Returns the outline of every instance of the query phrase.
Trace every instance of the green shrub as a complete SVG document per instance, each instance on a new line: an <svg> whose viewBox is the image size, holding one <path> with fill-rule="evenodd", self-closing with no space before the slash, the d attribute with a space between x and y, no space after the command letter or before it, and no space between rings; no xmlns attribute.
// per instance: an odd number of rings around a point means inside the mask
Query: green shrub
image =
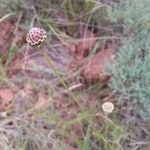
<svg viewBox="0 0 150 150"><path fill-rule="evenodd" d="M120 48L119 52L115 61L114 62L111 66L111 76L112 76L110 84L111 88L118 92L122 95L122 99L123 98L125 97L134 102L136 111L137 109L143 117L146 118L150 117L150 66L150 48L149 50L150 44L150 34L148 33L143 32L133 39L128 39L124 41L124 46ZM136 109L137 107L136 106L140 108Z"/></svg>
<svg viewBox="0 0 150 150"><path fill-rule="evenodd" d="M150 22L149 20L150 16L150 12L149 5L150 7L149 0L131 0L133 1L125 0L120 0L119 3L114 3L116 4L109 8L108 10L108 14L112 22L118 22L122 24L126 29L132 29L136 31L142 30L143 28L148 29L150 29Z"/></svg>
<svg viewBox="0 0 150 150"><path fill-rule="evenodd" d="M119 49L116 59L115 58L114 63L110 64L109 70L111 77L110 83L109 84L112 89L120 94L120 98L118 98L118 102L123 102L126 98L133 104L132 107L140 114L143 119L150 119L150 34L149 30L150 24L147 19L150 15L149 11L146 6L146 0L143 4L141 0L136 0L138 1L133 0L130 4L126 1L119 3L114 7L118 9L111 9L112 12L111 17L111 21L118 23L122 23L124 31L126 37L123 36L122 45ZM117 14L118 10L120 12ZM128 11L127 6L129 9ZM143 5L143 10L142 8ZM110 11L109 14L110 16Z"/></svg>

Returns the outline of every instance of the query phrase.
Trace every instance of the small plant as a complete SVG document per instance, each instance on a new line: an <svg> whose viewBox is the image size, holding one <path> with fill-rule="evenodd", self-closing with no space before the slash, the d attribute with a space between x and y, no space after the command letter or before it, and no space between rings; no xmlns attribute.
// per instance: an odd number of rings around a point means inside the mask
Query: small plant
<svg viewBox="0 0 150 150"><path fill-rule="evenodd" d="M143 32L139 34L139 35L132 39L124 41L124 46L120 48L119 52L116 59L112 65L111 66L111 76L110 87L121 94L121 99L119 100L123 100L124 98L128 99L133 102L135 110L139 113L140 113L142 117L146 119L150 118L150 81L150 52L150 48L149 50L150 44L150 34L146 32Z"/></svg>
<svg viewBox="0 0 150 150"><path fill-rule="evenodd" d="M49 57L42 44L43 43L45 42L47 38L47 34L45 30L41 28L37 27L33 27L27 34L26 36L26 40L29 45L33 47L36 46L40 47L39 48L39 49L44 57L50 68L52 68L55 74L60 80L63 84L64 82L60 77L59 73L57 71L52 59Z"/></svg>
<svg viewBox="0 0 150 150"><path fill-rule="evenodd" d="M147 5L147 1L136 0L138 1L132 0L134 1L120 1L119 3L115 4L114 9L111 9L111 13L108 13L110 17L113 22L118 23L123 27L123 31L124 35L123 40L121 41L123 46L120 47L119 51L115 60L110 66L110 76L111 74L110 86L114 91L118 92L120 97L118 98L118 102L124 102L125 99L128 100L133 104L132 107L140 114L142 118L146 119L150 119L150 81L150 44L149 23L147 18L150 14Z"/></svg>
<svg viewBox="0 0 150 150"><path fill-rule="evenodd" d="M121 1L123 0L119 0L119 2L114 4L114 6L109 9L107 9L108 14L109 18L112 22L117 22L123 26L124 27L124 31L126 31L126 32L130 30L130 31L135 30L133 31L138 32L140 31L144 28L145 29L150 29L150 23L149 19L150 15L149 6L149 1L147 0L133 0L131 1L127 0Z"/></svg>

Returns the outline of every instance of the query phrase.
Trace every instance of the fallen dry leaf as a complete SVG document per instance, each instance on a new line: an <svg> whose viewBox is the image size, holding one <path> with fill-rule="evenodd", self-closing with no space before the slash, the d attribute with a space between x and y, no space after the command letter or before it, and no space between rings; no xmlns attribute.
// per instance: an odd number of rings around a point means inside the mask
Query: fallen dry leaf
<svg viewBox="0 0 150 150"><path fill-rule="evenodd" d="M111 62L112 59L114 59L117 49L116 46L112 45L108 47L108 48L100 50L100 51L89 59L85 59L87 60L83 63L84 68L82 73L86 80L89 81L96 81L98 80L103 81L107 79L108 77L107 72L106 74L106 69L107 65Z"/></svg>
<svg viewBox="0 0 150 150"><path fill-rule="evenodd" d="M88 56L90 49L93 48L96 43L96 39L94 38L95 36L91 31L87 29L87 30L82 31L80 34L80 38L76 40L78 41L75 43L74 44L73 54L75 59L79 61L80 59L81 61L84 57Z"/></svg>
<svg viewBox="0 0 150 150"><path fill-rule="evenodd" d="M1 104L0 108L2 109L6 109L3 107L7 107L12 101L14 97L14 93L9 89L1 89L0 92L0 106Z"/></svg>
<svg viewBox="0 0 150 150"><path fill-rule="evenodd" d="M48 102L48 97L46 95L39 93L38 95L38 99L36 104L35 107L35 108L39 109L44 108L47 106Z"/></svg>

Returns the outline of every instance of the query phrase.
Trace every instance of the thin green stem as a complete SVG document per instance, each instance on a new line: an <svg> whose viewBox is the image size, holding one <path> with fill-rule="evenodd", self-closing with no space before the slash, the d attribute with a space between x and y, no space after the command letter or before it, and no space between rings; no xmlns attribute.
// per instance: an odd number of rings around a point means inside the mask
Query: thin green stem
<svg viewBox="0 0 150 150"><path fill-rule="evenodd" d="M41 46L40 49L41 52L48 64L50 68L52 68L56 76L62 84L66 90L67 90L69 94L75 101L78 105L82 112L84 113L84 111L82 107L81 106L81 105L78 100L77 100L75 95L70 91L68 87L64 81L63 77L60 76L53 62L49 57L44 48Z"/></svg>

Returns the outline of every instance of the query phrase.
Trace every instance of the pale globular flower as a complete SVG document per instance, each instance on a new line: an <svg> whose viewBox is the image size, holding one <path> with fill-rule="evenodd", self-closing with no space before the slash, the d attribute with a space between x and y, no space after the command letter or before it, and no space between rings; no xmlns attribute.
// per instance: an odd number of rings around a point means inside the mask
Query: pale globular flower
<svg viewBox="0 0 150 150"><path fill-rule="evenodd" d="M7 112L2 112L1 115L2 118L6 118L7 116Z"/></svg>
<svg viewBox="0 0 150 150"><path fill-rule="evenodd" d="M102 108L104 112L108 114L112 112L114 109L114 104L111 102L105 102L102 104Z"/></svg>
<svg viewBox="0 0 150 150"><path fill-rule="evenodd" d="M37 46L44 42L46 40L47 36L46 31L44 29L37 27L32 27L34 28L30 28L32 29L27 33L26 40L29 45L33 46Z"/></svg>

